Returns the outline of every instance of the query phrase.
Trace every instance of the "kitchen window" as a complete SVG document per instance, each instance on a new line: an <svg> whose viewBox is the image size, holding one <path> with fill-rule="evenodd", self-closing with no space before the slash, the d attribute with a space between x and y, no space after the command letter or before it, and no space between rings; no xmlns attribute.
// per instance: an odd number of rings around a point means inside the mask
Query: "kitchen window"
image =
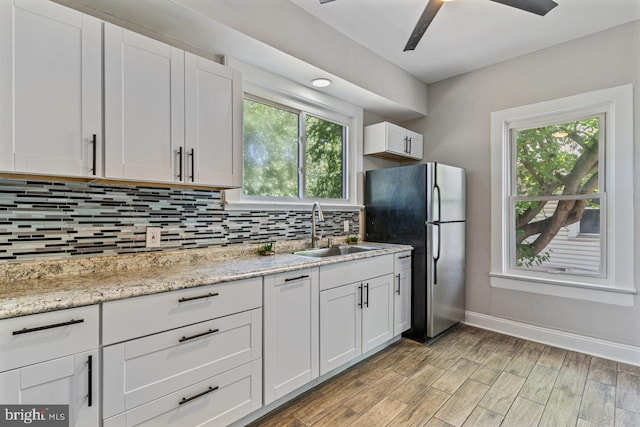
<svg viewBox="0 0 640 427"><path fill-rule="evenodd" d="M633 139L632 90L630 86L619 87L492 113L492 229L497 231L491 238L491 286L626 305L633 304L634 285L633 276Z"/></svg>
<svg viewBox="0 0 640 427"><path fill-rule="evenodd" d="M347 126L305 111L297 110L248 96L244 101L244 159L243 194L248 197L256 197L302 199L345 199L345 159L347 135Z"/></svg>

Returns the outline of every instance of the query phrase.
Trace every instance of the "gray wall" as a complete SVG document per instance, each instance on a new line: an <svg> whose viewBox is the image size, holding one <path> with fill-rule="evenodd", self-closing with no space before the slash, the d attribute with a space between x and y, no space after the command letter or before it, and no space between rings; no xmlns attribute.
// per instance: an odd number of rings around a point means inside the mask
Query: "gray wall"
<svg viewBox="0 0 640 427"><path fill-rule="evenodd" d="M640 153L640 20L631 23L440 82L429 85L429 114L426 118L404 123L406 127L425 134L425 161L437 161L461 166L467 169L468 177L467 310L629 345L640 346L640 299L636 295L634 307L626 307L491 288L489 284L491 227L490 222L490 113L494 111L630 83L634 85L635 151L635 266L640 265ZM635 288L639 289L640 270L635 270Z"/></svg>

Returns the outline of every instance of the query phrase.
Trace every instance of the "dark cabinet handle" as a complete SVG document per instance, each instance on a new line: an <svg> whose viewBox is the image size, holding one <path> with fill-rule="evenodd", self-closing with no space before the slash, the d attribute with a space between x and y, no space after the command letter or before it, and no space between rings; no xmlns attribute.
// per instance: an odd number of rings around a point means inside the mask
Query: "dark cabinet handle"
<svg viewBox="0 0 640 427"><path fill-rule="evenodd" d="M409 258L412 256L410 255L405 255L403 256L399 256L398 259L404 259Z"/></svg>
<svg viewBox="0 0 640 427"><path fill-rule="evenodd" d="M179 146L178 151L178 181L182 181L183 179L183 148Z"/></svg>
<svg viewBox="0 0 640 427"><path fill-rule="evenodd" d="M88 406L91 407L92 405L92 355L89 355L87 360L88 368Z"/></svg>
<svg viewBox="0 0 640 427"><path fill-rule="evenodd" d="M67 326L82 323L84 322L84 319L80 319L76 320L72 319L71 321L54 324L43 326L32 328L25 328L21 330L13 331L11 335L17 335L29 333L39 331L55 328Z"/></svg>
<svg viewBox="0 0 640 427"><path fill-rule="evenodd" d="M208 389L203 392L197 394L188 398L184 398L177 404L181 405L198 398L212 392L219 389L218 385L214 387L208 387Z"/></svg>
<svg viewBox="0 0 640 427"><path fill-rule="evenodd" d="M188 337L184 337L184 336L177 341L181 342L179 343L194 339L212 334L219 332L219 329L209 329L208 331L198 334Z"/></svg>
<svg viewBox="0 0 640 427"><path fill-rule="evenodd" d="M93 175L97 175L97 135L93 133L91 142L92 146L92 168L91 170Z"/></svg>
<svg viewBox="0 0 640 427"><path fill-rule="evenodd" d="M299 276L290 278L286 278L285 281L286 282L296 281L299 280L311 277L308 275L301 275Z"/></svg>
<svg viewBox="0 0 640 427"><path fill-rule="evenodd" d="M190 178L191 182L194 182L195 168L195 152L193 147L190 151L191 170L191 174L189 178Z"/></svg>
<svg viewBox="0 0 640 427"><path fill-rule="evenodd" d="M408 153L408 137L405 136L404 141L405 145L404 146L404 152L407 153Z"/></svg>
<svg viewBox="0 0 640 427"><path fill-rule="evenodd" d="M183 302L206 298L218 296L220 294L216 292L214 293L207 293L206 295L202 295L193 297L187 297L179 299L178 302Z"/></svg>
<svg viewBox="0 0 640 427"><path fill-rule="evenodd" d="M369 307L369 285L367 282L365 285L366 293L366 297L365 306L368 307Z"/></svg>
<svg viewBox="0 0 640 427"><path fill-rule="evenodd" d="M361 308L363 307L363 287L361 283L358 287L359 293L359 301L358 305L360 309Z"/></svg>
<svg viewBox="0 0 640 427"><path fill-rule="evenodd" d="M401 276L399 273L397 276L397 289L396 291L397 295L400 295L401 291Z"/></svg>
<svg viewBox="0 0 640 427"><path fill-rule="evenodd" d="M407 153L410 154L411 154L412 148L412 139L410 136L408 139L408 149Z"/></svg>

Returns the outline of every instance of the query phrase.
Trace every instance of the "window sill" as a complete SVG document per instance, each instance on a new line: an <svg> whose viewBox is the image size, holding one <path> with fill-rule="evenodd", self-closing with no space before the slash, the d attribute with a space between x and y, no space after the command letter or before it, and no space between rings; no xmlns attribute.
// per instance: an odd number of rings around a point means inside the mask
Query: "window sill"
<svg viewBox="0 0 640 427"><path fill-rule="evenodd" d="M246 200L242 201L226 201L224 205L226 211L263 211L267 210L272 211L311 211L314 201L289 201L285 202L269 201ZM365 207L361 205L354 205L346 203L330 202L325 203L320 201L321 209L331 211L358 212Z"/></svg>
<svg viewBox="0 0 640 427"><path fill-rule="evenodd" d="M545 295L591 301L600 303L630 307L634 305L634 298L637 292L634 288L611 287L587 284L565 280L554 280L500 273L489 273L491 287Z"/></svg>

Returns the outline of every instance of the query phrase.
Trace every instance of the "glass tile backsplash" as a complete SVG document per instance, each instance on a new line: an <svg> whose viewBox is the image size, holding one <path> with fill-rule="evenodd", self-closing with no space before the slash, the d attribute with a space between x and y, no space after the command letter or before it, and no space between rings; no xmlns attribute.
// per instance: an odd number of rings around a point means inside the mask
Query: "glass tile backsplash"
<svg viewBox="0 0 640 427"><path fill-rule="evenodd" d="M307 239L309 235L310 212L276 211L224 211L220 191L93 184L87 183L0 180L0 263L42 259L59 259L68 257L125 254L154 251L162 251L276 241ZM359 234L359 212L325 211L325 222L319 224L324 236L343 236L343 221L350 220L352 234ZM162 227L162 243L160 248L145 248L146 230L149 226Z"/></svg>

